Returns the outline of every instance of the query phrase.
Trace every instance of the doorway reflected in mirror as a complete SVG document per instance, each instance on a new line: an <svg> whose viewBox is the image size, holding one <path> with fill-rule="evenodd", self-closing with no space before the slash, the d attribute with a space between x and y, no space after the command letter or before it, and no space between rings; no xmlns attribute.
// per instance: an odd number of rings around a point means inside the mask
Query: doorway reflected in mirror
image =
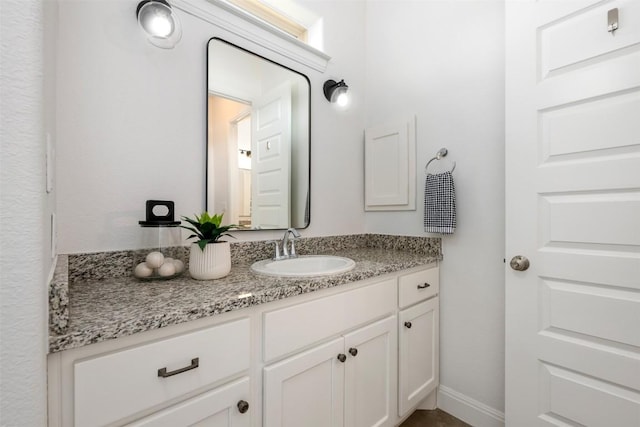
<svg viewBox="0 0 640 427"><path fill-rule="evenodd" d="M241 225L243 229L272 229L303 228L309 225L310 136L310 85L307 77L295 71L219 39L215 38L209 41L208 52L207 154L207 211L225 212L225 221Z"/></svg>

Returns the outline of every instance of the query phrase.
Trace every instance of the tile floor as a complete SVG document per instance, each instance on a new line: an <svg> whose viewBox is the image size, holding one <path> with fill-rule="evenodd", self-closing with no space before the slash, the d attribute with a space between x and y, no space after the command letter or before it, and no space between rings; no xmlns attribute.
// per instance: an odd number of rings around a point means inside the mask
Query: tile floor
<svg viewBox="0 0 640 427"><path fill-rule="evenodd" d="M456 418L449 414L438 409L434 410L417 410L404 422L399 427L471 427L470 425Z"/></svg>

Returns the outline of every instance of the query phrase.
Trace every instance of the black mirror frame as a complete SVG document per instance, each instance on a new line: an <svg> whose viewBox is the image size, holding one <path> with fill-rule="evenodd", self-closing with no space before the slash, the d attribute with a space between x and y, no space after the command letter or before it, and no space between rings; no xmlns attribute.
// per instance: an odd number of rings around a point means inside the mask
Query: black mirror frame
<svg viewBox="0 0 640 427"><path fill-rule="evenodd" d="M206 80L205 103L205 154L204 211L208 209L208 183L209 179L208 132L209 102L208 103L209 89L208 81L209 71L209 44L214 40L219 41L262 59L268 62L286 69L301 76L307 81L309 93L308 100L308 137L309 145L308 150L309 154L308 159L308 180L307 199L305 205L305 212L309 212L307 216L308 220L304 226L296 226L295 229L304 229L308 228L311 222L311 128L312 116L311 112L312 104L311 99L312 93L310 80L305 74L237 45L219 37L211 37L206 44L206 71L205 76ZM257 229L235 229L232 231L262 231ZM267 230L285 230L283 229L273 229ZM290 224L290 228L295 226Z"/></svg>

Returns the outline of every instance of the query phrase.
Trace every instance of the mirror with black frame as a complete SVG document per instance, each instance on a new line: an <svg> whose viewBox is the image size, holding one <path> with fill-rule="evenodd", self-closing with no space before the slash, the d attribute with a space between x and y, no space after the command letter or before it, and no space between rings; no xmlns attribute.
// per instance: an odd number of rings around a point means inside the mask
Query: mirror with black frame
<svg viewBox="0 0 640 427"><path fill-rule="evenodd" d="M247 230L301 228L308 227L310 220L310 82L305 75L218 38L213 38L208 41L207 72L207 136L206 207L209 212L224 213L224 222L238 225Z"/></svg>

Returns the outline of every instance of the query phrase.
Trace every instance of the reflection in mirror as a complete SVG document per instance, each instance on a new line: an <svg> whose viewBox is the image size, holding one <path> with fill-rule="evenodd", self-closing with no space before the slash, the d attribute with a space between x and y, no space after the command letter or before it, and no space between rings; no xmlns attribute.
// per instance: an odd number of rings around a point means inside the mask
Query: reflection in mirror
<svg viewBox="0 0 640 427"><path fill-rule="evenodd" d="M217 38L212 38L208 45L207 170L206 206L208 212L225 213L225 223L237 224L246 229L270 229L303 228L309 225L310 133L310 84L306 76Z"/></svg>

